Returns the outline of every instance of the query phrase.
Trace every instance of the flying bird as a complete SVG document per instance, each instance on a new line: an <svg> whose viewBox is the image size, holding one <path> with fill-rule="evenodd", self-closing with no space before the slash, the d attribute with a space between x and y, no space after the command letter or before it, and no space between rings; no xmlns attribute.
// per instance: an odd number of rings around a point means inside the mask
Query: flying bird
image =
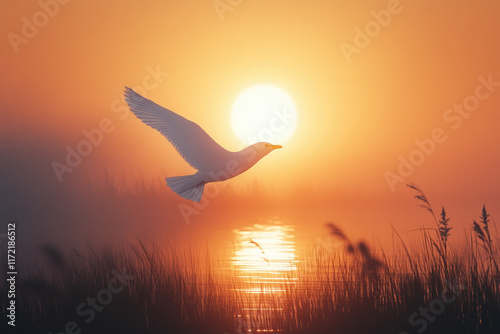
<svg viewBox="0 0 500 334"><path fill-rule="evenodd" d="M181 197L200 203L204 189L204 185L210 182L218 182L232 178L246 171L266 155L276 149L282 148L282 145L275 145L265 142L256 143L238 152L232 152L223 148L214 140L197 124L143 97L130 88L125 86L125 99L131 111L142 121L165 136L187 163L198 171L192 175L170 177L166 178L167 185Z"/></svg>

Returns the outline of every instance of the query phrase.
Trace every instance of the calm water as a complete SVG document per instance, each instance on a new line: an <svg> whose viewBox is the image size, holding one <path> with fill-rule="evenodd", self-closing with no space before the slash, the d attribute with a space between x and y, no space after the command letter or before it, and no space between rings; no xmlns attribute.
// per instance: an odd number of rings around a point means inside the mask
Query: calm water
<svg viewBox="0 0 500 334"><path fill-rule="evenodd" d="M234 230L233 249L230 261L231 268L241 287L235 289L246 297L242 314L237 315L238 319L238 331L243 332L250 328L255 331L262 332L270 331L261 325L263 319L272 315L282 310L278 302L281 298L285 298L286 285L293 284L297 279L294 274L296 272L298 262L295 230L292 225L287 225L277 220L270 220L264 224L257 224Z"/></svg>

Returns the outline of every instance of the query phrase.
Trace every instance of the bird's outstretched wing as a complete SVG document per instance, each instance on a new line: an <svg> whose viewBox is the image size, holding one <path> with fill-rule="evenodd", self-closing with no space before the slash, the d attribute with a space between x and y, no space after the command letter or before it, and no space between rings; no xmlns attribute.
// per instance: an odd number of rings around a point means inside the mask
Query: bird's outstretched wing
<svg viewBox="0 0 500 334"><path fill-rule="evenodd" d="M229 152L223 148L217 143L198 125L138 94L129 87L125 87L125 99L133 113L146 124L157 130L166 137L184 159L194 168L200 170L204 170L217 163L218 160Z"/></svg>

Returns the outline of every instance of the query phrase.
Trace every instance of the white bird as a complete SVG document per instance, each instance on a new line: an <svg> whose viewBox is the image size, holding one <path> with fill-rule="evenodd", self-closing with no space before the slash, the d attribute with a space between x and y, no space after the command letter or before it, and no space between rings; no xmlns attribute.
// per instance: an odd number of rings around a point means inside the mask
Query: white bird
<svg viewBox="0 0 500 334"><path fill-rule="evenodd" d="M125 99L130 109L141 121L160 132L175 148L188 164L198 171L192 175L170 177L166 178L167 185L176 193L184 198L198 202L201 200L205 183L223 181L234 177L246 171L261 159L275 149L283 148L281 145L275 145L265 142L259 142L237 152L232 152L225 149L212 139L200 126L138 94L129 87L125 87Z"/></svg>

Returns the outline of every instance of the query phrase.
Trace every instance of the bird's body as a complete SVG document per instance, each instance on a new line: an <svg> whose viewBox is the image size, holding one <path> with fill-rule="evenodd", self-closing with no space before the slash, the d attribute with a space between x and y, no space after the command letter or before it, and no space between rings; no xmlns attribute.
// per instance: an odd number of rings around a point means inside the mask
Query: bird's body
<svg viewBox="0 0 500 334"><path fill-rule="evenodd" d="M194 168L198 170L196 174L166 178L167 184L173 191L184 198L199 202L202 198L205 183L223 181L234 177L246 171L271 151L282 146L262 142L254 144L238 152L232 152L225 149L216 142L197 124L141 96L126 86L125 91L125 99L133 113L146 124L157 130L166 137L184 159Z"/></svg>

